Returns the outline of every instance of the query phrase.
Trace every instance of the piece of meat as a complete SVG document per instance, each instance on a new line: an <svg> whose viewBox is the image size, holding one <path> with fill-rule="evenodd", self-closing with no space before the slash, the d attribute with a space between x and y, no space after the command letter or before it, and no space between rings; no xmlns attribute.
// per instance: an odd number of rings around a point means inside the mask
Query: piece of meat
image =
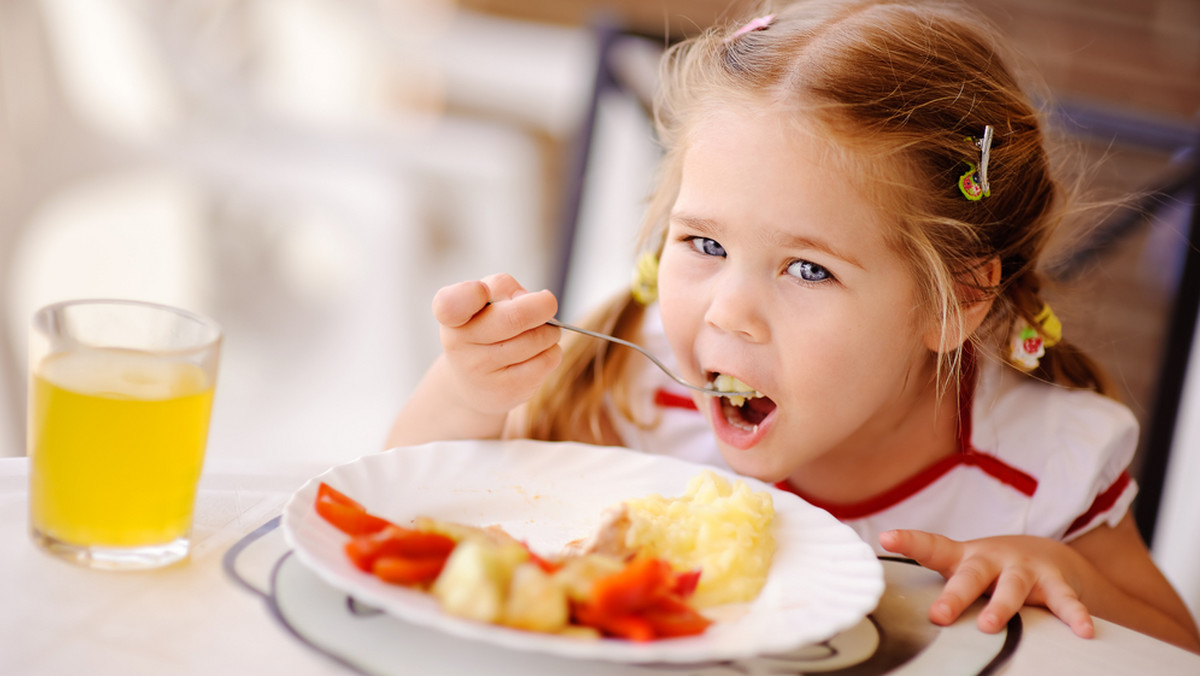
<svg viewBox="0 0 1200 676"><path fill-rule="evenodd" d="M572 541L565 545L562 555L568 557L597 553L615 557L624 560L636 555L636 550L627 543L627 534L632 524L627 506L622 503L607 508L602 512L599 526L589 537Z"/></svg>

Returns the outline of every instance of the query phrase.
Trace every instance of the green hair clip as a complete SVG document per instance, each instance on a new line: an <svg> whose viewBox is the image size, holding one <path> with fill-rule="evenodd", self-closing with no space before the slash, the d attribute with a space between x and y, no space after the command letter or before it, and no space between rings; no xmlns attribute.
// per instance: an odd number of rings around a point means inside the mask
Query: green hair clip
<svg viewBox="0 0 1200 676"><path fill-rule="evenodd" d="M994 131L992 125L986 125L984 131L983 138L978 140L967 138L980 149L980 161L978 165L968 162L968 171L960 176L958 182L959 189L968 200L977 201L990 195L990 187L987 174Z"/></svg>

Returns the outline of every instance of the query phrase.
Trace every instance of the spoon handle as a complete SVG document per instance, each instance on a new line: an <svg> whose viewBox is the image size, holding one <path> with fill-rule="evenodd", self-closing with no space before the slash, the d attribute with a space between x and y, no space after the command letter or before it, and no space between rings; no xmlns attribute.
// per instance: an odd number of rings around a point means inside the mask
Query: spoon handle
<svg viewBox="0 0 1200 676"><path fill-rule="evenodd" d="M652 354L641 346L626 340L606 334L600 333L562 322L553 318L546 322L551 325L595 338L615 343L636 350L642 354L673 380L683 386L712 396L741 397L751 397L757 393L751 392L723 392L711 388L698 386L688 382L675 373Z"/></svg>

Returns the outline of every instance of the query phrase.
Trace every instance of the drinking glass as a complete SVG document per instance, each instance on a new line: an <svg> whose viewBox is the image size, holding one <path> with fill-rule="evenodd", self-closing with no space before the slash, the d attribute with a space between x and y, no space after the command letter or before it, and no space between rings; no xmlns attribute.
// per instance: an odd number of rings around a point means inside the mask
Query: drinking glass
<svg viewBox="0 0 1200 676"><path fill-rule="evenodd" d="M222 335L216 322L183 310L148 302L97 299L65 301L47 306L34 314L30 339L27 444L30 461L30 527L33 540L46 551L77 564L104 569L145 569L168 565L187 557L196 491L203 463Z"/></svg>

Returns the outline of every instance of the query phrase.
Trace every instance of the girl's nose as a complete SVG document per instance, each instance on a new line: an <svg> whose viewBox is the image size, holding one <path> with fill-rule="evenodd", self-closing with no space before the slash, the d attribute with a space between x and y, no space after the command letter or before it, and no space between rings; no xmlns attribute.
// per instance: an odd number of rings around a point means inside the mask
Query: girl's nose
<svg viewBox="0 0 1200 676"><path fill-rule="evenodd" d="M765 342L768 337L768 325L763 309L766 290L747 281L738 279L731 275L725 275L714 284L714 289L705 313L706 323L726 333L735 334L753 342Z"/></svg>

